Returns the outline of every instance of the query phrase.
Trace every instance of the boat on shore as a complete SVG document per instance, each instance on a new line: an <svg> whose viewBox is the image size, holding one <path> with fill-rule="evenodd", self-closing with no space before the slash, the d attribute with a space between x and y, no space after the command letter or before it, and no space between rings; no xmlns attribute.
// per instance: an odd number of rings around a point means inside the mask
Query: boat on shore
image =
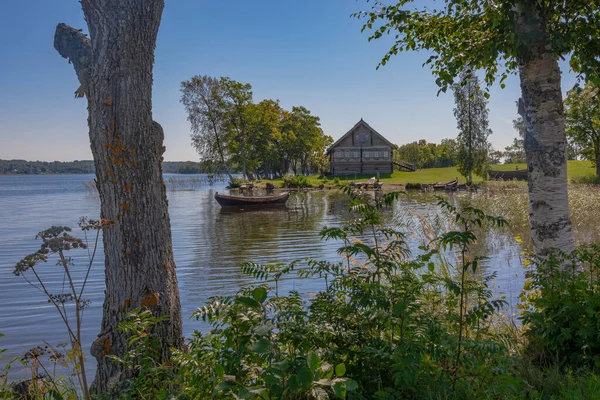
<svg viewBox="0 0 600 400"><path fill-rule="evenodd" d="M522 180L526 181L528 178L528 169L512 170L499 170L489 169L488 172L490 179L501 180Z"/></svg>
<svg viewBox="0 0 600 400"><path fill-rule="evenodd" d="M456 190L458 186L458 178L456 179L448 182L436 184L433 185L433 190Z"/></svg>
<svg viewBox="0 0 600 400"><path fill-rule="evenodd" d="M290 193L286 192L277 195L267 196L241 196L220 194L217 192L214 197L217 202L223 207L244 207L251 206L256 207L263 206L284 206L289 197Z"/></svg>

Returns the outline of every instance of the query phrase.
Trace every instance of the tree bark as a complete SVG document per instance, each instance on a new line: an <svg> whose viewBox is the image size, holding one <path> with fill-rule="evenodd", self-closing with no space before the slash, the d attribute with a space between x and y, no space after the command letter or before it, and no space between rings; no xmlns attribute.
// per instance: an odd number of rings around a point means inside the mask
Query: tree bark
<svg viewBox="0 0 600 400"><path fill-rule="evenodd" d="M528 167L529 206L531 233L534 252L543 258L553 247L570 253L575 247L569 210L568 197L566 151L566 140L559 66L555 55L549 52L546 46L546 33L534 1L522 1L517 4L517 33L522 45L519 57L519 71L523 98L519 102L519 112L523 118L526 130L524 143Z"/></svg>
<svg viewBox="0 0 600 400"><path fill-rule="evenodd" d="M115 227L105 230L103 237L105 261L106 290L101 331L91 350L98 363L96 378L92 386L95 391L107 392L112 382L129 377L122 367L109 360L108 354L122 356L127 349L126 337L116 329L126 312L139 307L150 308L156 316L168 315L170 319L153 328L161 349L161 362L170 358L170 348L179 348L183 345L181 310L173 252L165 187L162 176L163 130L159 124L152 120L152 95L154 50L164 4L164 0L84 0L82 6L90 34L89 39L80 32L64 24L58 24L55 35L55 47L59 54L72 62L88 101L88 120L91 149L94 157L97 185L101 202L101 218L115 221Z"/></svg>

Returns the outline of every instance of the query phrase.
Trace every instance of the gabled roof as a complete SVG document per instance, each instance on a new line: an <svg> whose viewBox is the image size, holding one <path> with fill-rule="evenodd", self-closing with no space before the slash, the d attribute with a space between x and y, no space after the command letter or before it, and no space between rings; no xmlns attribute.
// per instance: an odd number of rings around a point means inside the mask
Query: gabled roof
<svg viewBox="0 0 600 400"><path fill-rule="evenodd" d="M392 148L396 148L396 146L390 142L382 135L374 129L361 118L350 130L336 141L327 149L326 154L328 154L340 143L346 138L354 132L359 126L364 126L371 131L371 132L379 137L387 144Z"/></svg>

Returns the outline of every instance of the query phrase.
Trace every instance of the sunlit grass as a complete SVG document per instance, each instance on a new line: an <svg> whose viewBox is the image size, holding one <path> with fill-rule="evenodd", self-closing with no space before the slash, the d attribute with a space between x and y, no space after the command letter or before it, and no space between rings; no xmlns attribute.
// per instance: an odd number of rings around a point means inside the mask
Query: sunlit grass
<svg viewBox="0 0 600 400"><path fill-rule="evenodd" d="M446 168L435 168L421 169L413 172L401 171L394 171L393 174L380 174L380 179L384 184L405 185L408 183L414 183L427 184L452 181L457 178L461 184L467 181L458 171L456 167L448 167ZM568 175L569 179L595 174L595 170L590 161L584 161L570 160L568 163ZM311 175L307 179L312 186L317 187L322 184L327 187L334 185L336 177L319 178L317 175ZM337 176L342 182L363 181L375 176L377 174L364 174L360 175ZM526 164L500 164L491 166L497 170L514 170L518 167L519 170L527 168ZM282 186L282 179L275 179L273 180L263 180L262 183L270 182L278 187ZM480 183L484 181L483 178L475 175L473 179L475 183Z"/></svg>
<svg viewBox="0 0 600 400"><path fill-rule="evenodd" d="M530 244L529 214L528 207L528 194L526 182L514 182L487 182L481 192L470 200L472 204L490 214L502 216L511 223L511 231L516 236L520 236L526 245ZM570 184L569 189L569 202L571 213L571 219L576 242L578 244L593 242L600 243L600 232L597 228L600 224L600 215L597 211L597 205L600 201L600 186L594 185Z"/></svg>

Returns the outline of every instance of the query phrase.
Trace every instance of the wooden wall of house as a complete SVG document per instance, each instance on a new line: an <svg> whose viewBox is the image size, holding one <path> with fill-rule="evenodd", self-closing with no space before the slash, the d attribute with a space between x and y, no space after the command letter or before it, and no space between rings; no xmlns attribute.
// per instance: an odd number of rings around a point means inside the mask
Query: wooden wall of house
<svg viewBox="0 0 600 400"><path fill-rule="evenodd" d="M335 175L374 174L389 174L393 172L392 157L392 149L390 145L377 134L373 132L365 125L359 124L348 136L344 138L330 150L330 172ZM374 151L379 151L380 158L375 159ZM362 142L359 138L365 134L368 138ZM336 157L336 151L345 155L341 157ZM364 152L369 152L370 157L364 157ZM345 157L346 152L350 152L350 158ZM387 154L387 158L383 157L385 151Z"/></svg>

